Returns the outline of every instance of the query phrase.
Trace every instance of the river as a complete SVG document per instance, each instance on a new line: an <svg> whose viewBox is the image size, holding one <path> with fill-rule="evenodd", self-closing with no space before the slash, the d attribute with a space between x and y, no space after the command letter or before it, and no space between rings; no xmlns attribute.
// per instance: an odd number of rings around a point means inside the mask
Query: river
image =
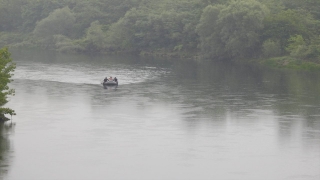
<svg viewBox="0 0 320 180"><path fill-rule="evenodd" d="M13 50L12 57L17 66L10 88L16 89L16 95L11 98L7 106L15 110L18 114L11 119L14 124L7 123L1 130L0 153L0 179L13 180L69 180L74 179L109 180L172 180L213 180L316 180L320 179L320 73L270 69L254 65L222 62L197 62L185 60L169 60L153 58L141 58L133 56L93 56L59 54L54 52L27 50ZM119 87L103 88L100 83L105 76L116 76L119 80Z"/></svg>

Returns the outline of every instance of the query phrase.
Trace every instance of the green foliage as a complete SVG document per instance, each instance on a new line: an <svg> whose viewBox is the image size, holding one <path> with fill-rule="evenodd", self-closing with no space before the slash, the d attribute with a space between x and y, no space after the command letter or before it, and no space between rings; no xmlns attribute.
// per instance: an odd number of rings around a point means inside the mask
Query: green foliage
<svg viewBox="0 0 320 180"><path fill-rule="evenodd" d="M312 62L304 61L287 56L282 56L284 57L280 57L272 58L262 61L263 62L261 63L274 68L283 68L299 70L314 71L319 71L320 69L320 64Z"/></svg>
<svg viewBox="0 0 320 180"><path fill-rule="evenodd" d="M307 44L301 35L296 35L289 38L289 44L287 48L286 49L290 54L290 56L297 58L299 58L305 60L312 60L316 62L320 62L319 59L320 61L320 37L313 39L310 44Z"/></svg>
<svg viewBox="0 0 320 180"><path fill-rule="evenodd" d="M291 36L288 41L289 43L287 48L286 49L290 54L291 56L300 58L303 57L303 52L305 52L307 48L304 39L301 35L293 35L295 36Z"/></svg>
<svg viewBox="0 0 320 180"><path fill-rule="evenodd" d="M55 35L54 34L53 39L55 46L56 50L60 52L78 52L85 51L85 49L82 44L82 40L78 40L76 41L72 40L69 38L65 36L61 35Z"/></svg>
<svg viewBox="0 0 320 180"><path fill-rule="evenodd" d="M220 38L220 31L222 27L221 26L218 21L219 19L219 15L221 10L226 8L226 6L222 5L214 5L216 6L209 5L204 9L199 23L197 26L196 30L199 35L200 39L200 47L202 54L202 56L207 58L214 57L220 57L224 56L225 52L222 40Z"/></svg>
<svg viewBox="0 0 320 180"><path fill-rule="evenodd" d="M92 23L91 24L86 33L85 42L85 49L91 51L91 52L100 51L106 48L107 39L106 38L106 33L102 30L103 28L101 24L97 21L96 21Z"/></svg>
<svg viewBox="0 0 320 180"><path fill-rule="evenodd" d="M209 6L205 8L199 24L197 30L200 36L200 40L202 52L207 56L217 58L241 58L254 55L260 42L260 38L259 33L263 27L263 21L269 10L262 4L254 0L246 0L248 1L236 0L238 1L233 1L227 6L218 5L214 6Z"/></svg>
<svg viewBox="0 0 320 180"><path fill-rule="evenodd" d="M133 47L132 42L133 37L132 35L134 34L132 29L133 23L128 19L127 19L130 15L128 12L125 17L126 18L122 18L117 22L111 25L107 34L107 40L110 47L109 48L113 50L117 50L122 49L122 50L127 49L129 49Z"/></svg>
<svg viewBox="0 0 320 180"><path fill-rule="evenodd" d="M50 14L47 18L43 19L37 23L37 26L35 27L34 34L37 37L44 38L59 34L69 36L72 34L72 30L75 19L74 15L70 10L68 7L63 7L65 8L55 10L55 11Z"/></svg>
<svg viewBox="0 0 320 180"><path fill-rule="evenodd" d="M276 57L281 55L281 50L279 41L276 41L269 39L263 43L262 48L263 56L266 57L270 58L271 57Z"/></svg>
<svg viewBox="0 0 320 180"><path fill-rule="evenodd" d="M308 48L306 54L306 58L311 60L315 62L320 64L320 35L316 37L311 40L311 42L308 46Z"/></svg>
<svg viewBox="0 0 320 180"><path fill-rule="evenodd" d="M35 27L37 22L42 20L49 16L50 13L57 9L60 9L67 6L71 4L72 0L28 0L26 1L24 0L25 4L21 7L21 17L23 21L22 25L22 29L26 32L30 32L34 30Z"/></svg>
<svg viewBox="0 0 320 180"><path fill-rule="evenodd" d="M222 23L221 36L221 40L225 43L225 47L228 53L229 53L234 57L247 57L252 55L256 51L260 41L259 33L263 26L263 21L265 17L269 13L267 8L262 4L254 0L250 0L244 1L239 0L233 2L225 9L221 11L221 15L219 15L219 23Z"/></svg>
<svg viewBox="0 0 320 180"><path fill-rule="evenodd" d="M2 48L4 49L0 49L0 121L2 121L9 120L3 115L7 114L11 115L15 115L15 114L14 110L7 108L2 107L8 102L8 96L13 95L14 95L14 90L9 88L8 84L12 81L11 78L13 74L12 74L15 68L16 67L14 63L12 63L12 59L10 58L10 54L7 48Z"/></svg>
<svg viewBox="0 0 320 180"><path fill-rule="evenodd" d="M132 52L148 54L191 54L206 58L217 59L224 59L264 57L274 57L288 55L308 61L319 62L320 10L320 0L314 0L173 0L0 0L0 45L25 46L31 46L55 49L62 52ZM305 45L295 46L292 38L298 34L303 38Z"/></svg>
<svg viewBox="0 0 320 180"><path fill-rule="evenodd" d="M315 20L311 15L306 12L291 10L284 10L276 14L273 14L265 18L265 27L263 31L263 35L264 39L268 39L279 40L281 48L283 52L288 45L288 39L292 36L297 34L301 35L307 39L311 39L317 32L317 28L319 24L319 21Z"/></svg>
<svg viewBox="0 0 320 180"><path fill-rule="evenodd" d="M111 25L108 32L108 41L111 46L110 49L125 49L129 51L141 51L142 49L147 50L154 49L152 50L166 49L172 52L176 46L183 45L180 50L195 49L197 45L197 39L198 37L195 31L196 25L200 16L201 10L200 5L197 1L177 0L175 1L164 1L160 2L156 1L147 3L142 8L133 8L126 13L124 17L117 22ZM193 7L194 9L190 11Z"/></svg>
<svg viewBox="0 0 320 180"><path fill-rule="evenodd" d="M15 44L24 40L25 35L21 33L14 32L8 33L10 32L0 32L0 45L1 47L10 45Z"/></svg>
<svg viewBox="0 0 320 180"><path fill-rule="evenodd" d="M12 31L12 29L18 29L20 28L20 24L22 24L21 10L21 6L22 6L27 3L23 0L0 0L0 31Z"/></svg>
<svg viewBox="0 0 320 180"><path fill-rule="evenodd" d="M271 13L271 14L275 14L280 12L281 11L285 9L285 7L282 0L258 0L258 1L267 6Z"/></svg>
<svg viewBox="0 0 320 180"><path fill-rule="evenodd" d="M70 10L68 7L65 7L61 9L58 9L53 12L46 18L38 22L33 33L35 37L36 38L40 40L40 42L46 46L48 46L52 45L53 41L53 36L56 35L72 36L73 25L75 21L75 19L74 15Z"/></svg>
<svg viewBox="0 0 320 180"><path fill-rule="evenodd" d="M134 7L138 5L138 2L130 0L91 0L89 1L85 0L81 0L76 2L74 8L71 10L75 13L76 21L75 25L76 33L77 37L78 37L85 34L85 30L90 27L91 23L95 21L99 21L101 24L109 26L113 23L117 22L119 19L125 15L127 11Z"/></svg>
<svg viewBox="0 0 320 180"><path fill-rule="evenodd" d="M319 20L320 18L320 10L319 12L320 6L320 1L318 0L282 0L284 5L288 8L290 9L305 10L309 12Z"/></svg>

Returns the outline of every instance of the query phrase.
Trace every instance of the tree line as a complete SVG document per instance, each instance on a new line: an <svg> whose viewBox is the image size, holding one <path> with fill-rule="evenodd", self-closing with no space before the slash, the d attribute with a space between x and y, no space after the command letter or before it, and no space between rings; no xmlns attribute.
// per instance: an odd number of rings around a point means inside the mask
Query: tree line
<svg viewBox="0 0 320 180"><path fill-rule="evenodd" d="M320 63L320 0L184 0L55 0L0 0L0 45L33 46L67 52L120 52L162 54L169 54L181 56L197 55L202 58L219 59L268 58L286 56L293 58Z"/></svg>

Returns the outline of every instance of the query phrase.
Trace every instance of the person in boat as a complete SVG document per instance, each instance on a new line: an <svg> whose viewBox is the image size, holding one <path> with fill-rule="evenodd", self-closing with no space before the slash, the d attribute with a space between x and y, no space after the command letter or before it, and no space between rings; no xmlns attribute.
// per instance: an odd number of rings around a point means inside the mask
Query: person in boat
<svg viewBox="0 0 320 180"><path fill-rule="evenodd" d="M104 82L107 82L108 81L108 77L105 77L104 80Z"/></svg>
<svg viewBox="0 0 320 180"><path fill-rule="evenodd" d="M113 79L111 75L109 79L107 80L112 81L113 81Z"/></svg>
<svg viewBox="0 0 320 180"><path fill-rule="evenodd" d="M115 77L113 80L116 82L118 82L117 78Z"/></svg>

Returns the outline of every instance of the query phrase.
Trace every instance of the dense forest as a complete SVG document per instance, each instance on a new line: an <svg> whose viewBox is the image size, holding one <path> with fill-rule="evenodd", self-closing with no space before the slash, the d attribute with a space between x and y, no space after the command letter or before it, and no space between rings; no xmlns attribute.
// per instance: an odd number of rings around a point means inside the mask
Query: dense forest
<svg viewBox="0 0 320 180"><path fill-rule="evenodd" d="M0 46L15 46L40 47L64 52L101 53L129 53L176 56L185 57L198 57L212 59L256 59L280 57L290 59L320 63L320 0L314 0L170 0L0 0Z"/></svg>

